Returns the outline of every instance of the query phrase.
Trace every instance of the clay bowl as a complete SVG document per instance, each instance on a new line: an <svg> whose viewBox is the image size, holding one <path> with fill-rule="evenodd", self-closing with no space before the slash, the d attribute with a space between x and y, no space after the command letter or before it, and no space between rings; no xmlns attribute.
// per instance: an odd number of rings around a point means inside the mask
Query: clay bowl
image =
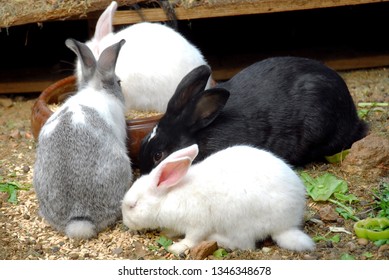
<svg viewBox="0 0 389 280"><path fill-rule="evenodd" d="M31 122L32 133L35 139L38 140L38 136L41 128L53 113L48 106L50 104L58 104L62 102L76 90L76 76L70 76L56 82L45 89L40 95L32 107ZM162 116L162 113L161 115L129 120L126 121L127 125L128 143L127 142L128 149L132 163L136 166L138 163L138 156L142 139L149 133Z"/></svg>

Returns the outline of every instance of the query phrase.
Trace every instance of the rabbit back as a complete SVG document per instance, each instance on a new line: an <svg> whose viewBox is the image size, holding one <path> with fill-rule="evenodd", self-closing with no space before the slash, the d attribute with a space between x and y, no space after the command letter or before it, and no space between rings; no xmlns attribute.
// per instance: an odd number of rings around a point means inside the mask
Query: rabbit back
<svg viewBox="0 0 389 280"><path fill-rule="evenodd" d="M245 140L255 145L272 151L294 165L303 165L312 161L321 160L324 156L333 154L350 147L353 143L366 135L367 127L365 123L358 118L355 106L346 84L340 76L333 70L314 60L294 57L277 57L261 61L245 69L228 81L217 86L230 91L230 97L224 109L216 120L214 125L202 133L215 135L211 130L215 127L220 127L219 131L225 128L221 142L228 139L227 135L231 130L240 131ZM241 128L237 122L228 121L236 117L243 120Z"/></svg>
<svg viewBox="0 0 389 280"><path fill-rule="evenodd" d="M207 63L199 49L191 43L178 32L169 27L159 23L142 22L132 25L121 30L116 33L108 33L97 42L93 39L86 43L94 52L95 57L99 58L99 51L116 42L124 38L127 42L121 49L116 66L116 74L120 78L123 92L126 102L126 106L127 110L153 111L165 112L168 101L173 94L177 86L183 77L194 68ZM78 63L77 68L78 80L82 79L82 72ZM208 87L211 87L211 79L209 79Z"/></svg>
<svg viewBox="0 0 389 280"><path fill-rule="evenodd" d="M125 139L120 139L122 132L118 135L103 115L111 110L107 108L101 110L81 104L84 99L83 94L88 95L93 94L97 100L100 93L84 90L71 98L60 110L51 116L43 127L40 134L34 171L34 187L36 191L40 207L40 213L53 227L71 237L78 238L88 238L93 236L120 217L120 201L129 187L132 177L130 161L125 148ZM124 125L121 130L125 131Z"/></svg>

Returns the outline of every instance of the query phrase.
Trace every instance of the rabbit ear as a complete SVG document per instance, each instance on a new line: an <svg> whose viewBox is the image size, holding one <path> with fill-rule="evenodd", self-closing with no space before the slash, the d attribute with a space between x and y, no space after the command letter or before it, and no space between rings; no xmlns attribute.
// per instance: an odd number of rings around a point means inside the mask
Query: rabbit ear
<svg viewBox="0 0 389 280"><path fill-rule="evenodd" d="M115 71L115 67L119 53L121 48L125 42L124 38L122 40L115 44L110 46L104 50L100 56L98 61L97 64L97 68L99 72L103 74L103 76L108 73L109 74L114 75Z"/></svg>
<svg viewBox="0 0 389 280"><path fill-rule="evenodd" d="M230 94L227 90L220 88L214 88L205 91L200 94L196 95L192 100L195 106L187 106L182 112L183 118L187 120L186 123L191 132L194 132L209 125L217 117L224 107L228 99Z"/></svg>
<svg viewBox="0 0 389 280"><path fill-rule="evenodd" d="M173 153L160 163L150 175L155 177L156 186L160 189L169 188L176 185L186 174L192 162L198 153L198 147L196 144L177 151Z"/></svg>
<svg viewBox="0 0 389 280"><path fill-rule="evenodd" d="M112 28L113 18L117 8L117 3L116 1L112 1L111 3L100 16L97 22L95 30L94 39L98 42L102 40L105 36L113 32L113 26Z"/></svg>
<svg viewBox="0 0 389 280"><path fill-rule="evenodd" d="M186 175L188 170L191 165L192 160L188 157L185 157L177 159L166 161L161 167L161 170L157 186L159 188L169 188L174 186Z"/></svg>
<svg viewBox="0 0 389 280"><path fill-rule="evenodd" d="M199 145L195 144L190 146L179 150L174 152L166 158L166 160L171 159L169 160L179 159L177 158L187 157L191 159L192 162L196 157L197 156L199 151L198 146Z"/></svg>
<svg viewBox="0 0 389 280"><path fill-rule="evenodd" d="M186 105L193 96L197 93L202 92L205 88L207 84L209 78L211 74L211 70L209 66L205 65L202 65L196 68L195 68L184 77L178 85L176 90L174 94L171 98L167 106L167 112L180 112Z"/></svg>
<svg viewBox="0 0 389 280"><path fill-rule="evenodd" d="M77 56L81 64L83 79L85 81L89 81L92 77L95 71L96 67L96 61L93 54L89 48L84 44L76 40L72 39L68 39L65 41L65 45L74 52Z"/></svg>

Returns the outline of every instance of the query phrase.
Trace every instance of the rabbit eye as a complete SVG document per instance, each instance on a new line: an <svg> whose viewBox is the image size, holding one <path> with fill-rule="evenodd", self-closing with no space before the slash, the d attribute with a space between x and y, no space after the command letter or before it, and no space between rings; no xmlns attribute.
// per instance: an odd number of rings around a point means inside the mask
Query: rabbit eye
<svg viewBox="0 0 389 280"><path fill-rule="evenodd" d="M153 158L154 162L155 163L159 162L162 158L162 152L159 152L155 153Z"/></svg>
<svg viewBox="0 0 389 280"><path fill-rule="evenodd" d="M121 80L118 79L117 82L119 85L120 87L121 85Z"/></svg>

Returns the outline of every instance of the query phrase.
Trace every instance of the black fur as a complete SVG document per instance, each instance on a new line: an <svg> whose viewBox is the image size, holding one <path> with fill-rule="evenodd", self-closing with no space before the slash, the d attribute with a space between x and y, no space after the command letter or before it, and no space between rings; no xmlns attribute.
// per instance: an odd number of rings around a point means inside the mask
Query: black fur
<svg viewBox="0 0 389 280"><path fill-rule="evenodd" d="M156 135L150 139L150 134L142 142L139 161L142 173L147 173L164 158L176 150L195 143L199 144L199 154L196 160L201 160L214 152L236 144L248 144L271 151L293 165L302 166L310 162L322 160L324 156L334 154L350 147L352 143L364 137L368 130L366 123L359 119L352 98L344 81L336 72L317 61L305 58L293 57L274 57L256 63L244 69L228 81L220 84L214 88L204 91L205 84L211 73L208 66L200 66L189 73L181 82L170 101L166 112L157 126Z"/></svg>

